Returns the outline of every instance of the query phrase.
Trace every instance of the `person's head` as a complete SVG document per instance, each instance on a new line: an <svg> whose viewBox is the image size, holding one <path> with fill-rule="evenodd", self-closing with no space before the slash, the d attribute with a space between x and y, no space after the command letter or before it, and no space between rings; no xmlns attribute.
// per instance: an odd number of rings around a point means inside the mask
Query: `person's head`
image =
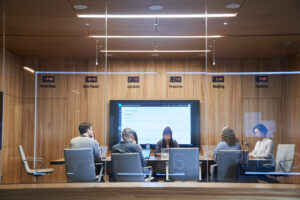
<svg viewBox="0 0 300 200"><path fill-rule="evenodd" d="M163 138L166 143L170 143L170 142L172 139L172 131L170 127L166 127L163 132Z"/></svg>
<svg viewBox="0 0 300 200"><path fill-rule="evenodd" d="M230 146L232 146L236 144L237 140L235 133L229 126L224 127L221 131L221 140L225 142Z"/></svg>
<svg viewBox="0 0 300 200"><path fill-rule="evenodd" d="M138 140L137 133L136 132L132 130L132 134L134 138L134 139L133 143L138 144Z"/></svg>
<svg viewBox="0 0 300 200"><path fill-rule="evenodd" d="M253 132L254 136L258 138L259 139L265 138L267 136L268 130L263 124L258 124L253 128Z"/></svg>
<svg viewBox="0 0 300 200"><path fill-rule="evenodd" d="M124 128L126 129L123 129L122 134L122 139L125 141L133 141L134 139L133 133L132 129L128 128Z"/></svg>
<svg viewBox="0 0 300 200"><path fill-rule="evenodd" d="M91 138L92 137L94 137L93 129L91 124L86 122L82 123L79 125L79 131L81 135L87 134L86 135Z"/></svg>

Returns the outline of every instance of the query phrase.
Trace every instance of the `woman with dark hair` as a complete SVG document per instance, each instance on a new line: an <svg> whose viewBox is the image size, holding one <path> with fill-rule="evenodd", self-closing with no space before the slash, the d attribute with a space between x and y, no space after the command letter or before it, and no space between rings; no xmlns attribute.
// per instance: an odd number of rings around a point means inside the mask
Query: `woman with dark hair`
<svg viewBox="0 0 300 200"><path fill-rule="evenodd" d="M133 129L132 132L133 138L132 143L135 144L136 144L142 149L141 145L138 144L138 139L137 134Z"/></svg>
<svg viewBox="0 0 300 200"><path fill-rule="evenodd" d="M217 146L214 153L214 159L216 163L217 157L216 159L217 153L221 150L241 150L241 146L240 145L237 141L236 134L235 136L234 130L227 126L221 130L221 141Z"/></svg>
<svg viewBox="0 0 300 200"><path fill-rule="evenodd" d="M159 140L156 145L155 154L155 156L160 156L161 150L161 148L166 148L179 147L178 143L177 142L177 141L172 138L172 131L170 127L166 127L163 132L163 139Z"/></svg>
<svg viewBox="0 0 300 200"><path fill-rule="evenodd" d="M255 145L254 149L249 155L250 158L272 158L273 156L273 151L274 145L271 139L267 138L268 129L262 124L257 124L253 129L253 133L254 135L258 140Z"/></svg>

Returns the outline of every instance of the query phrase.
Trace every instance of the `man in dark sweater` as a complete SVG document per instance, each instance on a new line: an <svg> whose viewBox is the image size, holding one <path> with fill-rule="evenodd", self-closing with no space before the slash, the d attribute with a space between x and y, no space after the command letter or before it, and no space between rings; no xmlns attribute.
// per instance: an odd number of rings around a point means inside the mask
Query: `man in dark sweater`
<svg viewBox="0 0 300 200"><path fill-rule="evenodd" d="M125 128L122 132L122 137L123 141L119 144L114 145L112 148L112 153L139 153L142 166L143 167L147 166L146 165L146 162L139 146L139 145L133 143L132 141L134 140L133 131L129 128Z"/></svg>

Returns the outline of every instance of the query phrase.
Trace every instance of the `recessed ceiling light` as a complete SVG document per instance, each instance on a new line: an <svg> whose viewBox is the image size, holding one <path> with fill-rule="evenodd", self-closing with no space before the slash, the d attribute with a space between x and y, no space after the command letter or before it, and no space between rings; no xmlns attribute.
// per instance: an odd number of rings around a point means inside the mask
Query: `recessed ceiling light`
<svg viewBox="0 0 300 200"><path fill-rule="evenodd" d="M225 22L222 24L226 25L229 23Z"/></svg>
<svg viewBox="0 0 300 200"><path fill-rule="evenodd" d="M90 26L90 24L88 23L84 24L87 26Z"/></svg>
<svg viewBox="0 0 300 200"><path fill-rule="evenodd" d="M73 8L79 10L83 10L89 8L85 5L83 5L77 4L79 5L74 5Z"/></svg>
<svg viewBox="0 0 300 200"><path fill-rule="evenodd" d="M240 7L240 5L241 4L234 3L226 5L226 8L232 9L236 9Z"/></svg>
<svg viewBox="0 0 300 200"><path fill-rule="evenodd" d="M160 5L153 5L148 8L155 11L156 11L160 10L164 7Z"/></svg>

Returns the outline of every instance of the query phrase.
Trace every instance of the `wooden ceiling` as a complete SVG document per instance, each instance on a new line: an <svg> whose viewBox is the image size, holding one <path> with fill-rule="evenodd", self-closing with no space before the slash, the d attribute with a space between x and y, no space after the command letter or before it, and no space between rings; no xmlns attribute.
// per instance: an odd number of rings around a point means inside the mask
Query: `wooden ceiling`
<svg viewBox="0 0 300 200"><path fill-rule="evenodd" d="M5 26L3 26L3 13L1 17L1 28L5 27L5 47L21 57L40 58L96 58L96 40L88 37L90 35L115 35L181 35L185 36L198 35L223 35L224 37L216 39L216 58L290 58L300 53L300 0L294 0L160 0L106 0L79 0L5 0ZM205 39L107 39L107 46L104 39L99 39L99 49L118 50L153 50L156 41L158 50L205 50ZM156 31L154 25L155 19L107 19L107 25L105 19L88 19L78 18L76 14L105 14L106 10L108 14L190 14L211 13L237 13L237 17L225 18L203 19L158 19L158 27ZM160 58L190 58L194 59L203 58L203 53L161 53L153 58L152 53L113 53L108 59L129 58L145 59ZM85 10L75 10L72 5L83 4L89 7ZM148 8L152 5L160 5L164 8L159 11L153 11ZM241 8L229 9L225 6L232 3L239 3ZM212 39L208 39L208 49L212 50ZM99 52L99 58L104 59L104 54ZM207 53L210 58L212 53ZM229 23L225 27L224 22Z"/></svg>

